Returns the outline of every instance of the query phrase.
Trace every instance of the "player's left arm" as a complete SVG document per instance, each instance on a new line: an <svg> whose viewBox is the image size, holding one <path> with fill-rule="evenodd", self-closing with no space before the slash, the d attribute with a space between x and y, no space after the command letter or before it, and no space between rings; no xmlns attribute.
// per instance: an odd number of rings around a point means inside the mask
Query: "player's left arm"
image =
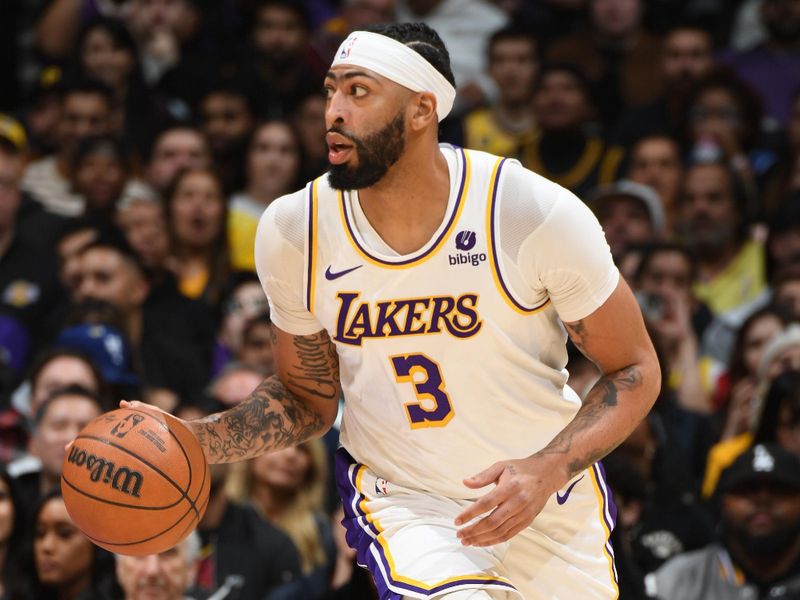
<svg viewBox="0 0 800 600"><path fill-rule="evenodd" d="M462 525L481 515L488 515L462 529L458 533L465 544L489 545L505 541L530 524L551 496L578 474L618 446L647 414L660 389L660 372L654 349L645 328L640 309L629 287L618 274L602 230L596 218L578 198L565 190L556 190L520 167L506 176L518 179L516 189L531 189L536 197L545 198L552 193L556 194L543 222L527 237L520 248L517 266L531 287L546 289L572 340L584 354L598 365L603 375L587 395L573 420L540 451L526 458L498 462L463 483L474 490L495 483L494 488L460 515L455 524ZM525 222L525 214L520 214L518 221Z"/></svg>
<svg viewBox="0 0 800 600"><path fill-rule="evenodd" d="M455 522L459 526L491 510L489 515L459 531L459 537L465 545L486 546L506 541L529 525L552 495L562 488L574 477L616 448L634 429L646 415L657 397L660 386L660 371L654 349L645 328L640 310L627 284L621 277L615 290L602 306L583 319L566 324L569 335L578 348L600 368L603 374L587 395L573 420L542 450L525 459L498 462L465 482L469 488L479 488L495 483L496 487L464 511Z"/></svg>

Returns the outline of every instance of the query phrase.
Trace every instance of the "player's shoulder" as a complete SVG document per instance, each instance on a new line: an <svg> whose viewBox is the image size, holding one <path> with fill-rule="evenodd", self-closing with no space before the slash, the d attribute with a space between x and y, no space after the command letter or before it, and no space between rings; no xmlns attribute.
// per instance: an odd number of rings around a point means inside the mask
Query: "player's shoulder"
<svg viewBox="0 0 800 600"><path fill-rule="evenodd" d="M298 213L302 216L308 196L308 184L302 188L279 197L269 204L264 214L269 213L273 215L286 212L291 213Z"/></svg>
<svg viewBox="0 0 800 600"><path fill-rule="evenodd" d="M555 197L567 191L563 186L538 174L524 166L515 158L499 156L483 151L471 149L465 149L473 166L485 166L489 168L494 168L498 161L502 161L501 176L501 186L505 183L510 183L510 187L524 190L537 197Z"/></svg>
<svg viewBox="0 0 800 600"><path fill-rule="evenodd" d="M275 233L281 234L277 237L290 242L295 246L302 245L308 210L308 204L309 184L301 189L279 197L269 204L260 217L257 232L257 241L268 237L275 239Z"/></svg>
<svg viewBox="0 0 800 600"><path fill-rule="evenodd" d="M561 185L525 167L517 159L509 159L504 170L504 182L509 187L514 187L521 191L526 191L530 195L532 200L540 202L555 202L558 197L562 195L570 192Z"/></svg>

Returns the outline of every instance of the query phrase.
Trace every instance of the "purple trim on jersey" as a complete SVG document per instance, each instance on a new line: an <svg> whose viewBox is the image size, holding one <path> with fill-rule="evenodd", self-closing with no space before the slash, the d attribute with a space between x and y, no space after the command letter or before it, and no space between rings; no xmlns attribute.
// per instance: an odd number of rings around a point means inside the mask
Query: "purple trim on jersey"
<svg viewBox="0 0 800 600"><path fill-rule="evenodd" d="M358 247L361 252L376 262L384 265L393 266L408 265L423 259L430 254L433 250L438 248L444 237L449 234L454 220L459 213L459 207L464 200L463 196L466 180L466 159L463 148L458 147L453 147L458 153L461 159L461 175L458 192L454 208L446 225L442 232L439 236L426 252L418 256L398 261L389 261L375 256L368 251L359 241L352 226L346 204L344 193L340 193L340 199L342 203L345 222L352 240Z"/></svg>
<svg viewBox="0 0 800 600"><path fill-rule="evenodd" d="M312 271L312 267L314 260L313 251L314 253L314 217L314 182L312 181L307 185L308 195L308 241L307 274L306 305L306 309L310 312L311 308L312 280L313 275Z"/></svg>
<svg viewBox="0 0 800 600"><path fill-rule="evenodd" d="M617 508L614 502L611 490L607 483L604 466L601 461L597 461L592 467L595 471L603 500L602 513L603 519L609 531L609 538L605 545L612 560L612 570L615 583L618 583L618 579L615 555L610 537L611 533L616 525L617 515ZM611 519L610 523L606 515L607 511Z"/></svg>
<svg viewBox="0 0 800 600"><path fill-rule="evenodd" d="M500 263L498 248L495 240L496 220L497 219L496 208L497 193L502 169L507 159L503 158L498 166L493 185L490 210L491 212L491 220L489 236L492 249L492 257L497 278L507 298L521 311L531 313L537 311L549 301L547 300L540 304L531 308L524 306L514 297L503 278Z"/></svg>
<svg viewBox="0 0 800 600"><path fill-rule="evenodd" d="M349 546L357 551L356 558L359 565L370 570L381 600L401 600L406 596L394 590L399 589L428 597L462 586L469 585L500 587L515 590L514 586L507 582L497 579L472 579L466 578L442 584L432 588L425 588L392 579L389 563L382 545L375 539L381 532L369 520L358 504L366 497L357 489L356 480L360 469L365 469L343 448L338 448L334 458L334 470L337 487L343 502L344 518L342 523L346 531L346 540ZM380 564L371 550L374 546L380 558Z"/></svg>

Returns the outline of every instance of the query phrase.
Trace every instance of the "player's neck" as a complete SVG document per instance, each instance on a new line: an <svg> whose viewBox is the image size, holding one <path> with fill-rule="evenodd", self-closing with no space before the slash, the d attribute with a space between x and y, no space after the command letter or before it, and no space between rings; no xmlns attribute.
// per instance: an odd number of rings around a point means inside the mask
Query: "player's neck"
<svg viewBox="0 0 800 600"><path fill-rule="evenodd" d="M359 201L364 214L377 233L389 246L401 255L412 253L426 244L444 219L450 194L450 178L447 162L437 145L421 144L416 148L409 147L401 158L375 186L359 190Z"/></svg>

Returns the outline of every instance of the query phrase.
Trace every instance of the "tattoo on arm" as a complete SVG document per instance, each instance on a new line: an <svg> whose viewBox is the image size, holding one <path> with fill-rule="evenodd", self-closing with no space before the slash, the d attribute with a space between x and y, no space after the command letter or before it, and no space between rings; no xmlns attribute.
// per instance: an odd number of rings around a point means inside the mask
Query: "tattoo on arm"
<svg viewBox="0 0 800 600"><path fill-rule="evenodd" d="M246 401L227 411L193 422L194 431L211 462L227 462L254 457L266 451L292 446L309 439L325 427L324 419L302 398L314 397L325 401L338 402L338 359L335 349L325 331L309 336L295 336L294 342L299 364L289 371L286 386L281 382L277 375L267 379L253 391Z"/></svg>
<svg viewBox="0 0 800 600"><path fill-rule="evenodd" d="M570 335L572 341L581 352L585 352L584 348L585 346L585 339L587 335L586 328L582 320L580 320L570 324L565 323L565 326Z"/></svg>
<svg viewBox="0 0 800 600"><path fill-rule="evenodd" d="M338 358L334 346L330 341L326 332L308 336L294 336L293 341L299 361L298 368L290 370L287 385L288 389L330 400L338 397ZM335 369L331 369L331 365L337 365Z"/></svg>
<svg viewBox="0 0 800 600"><path fill-rule="evenodd" d="M600 378L590 391L572 422L553 439L541 452L545 454L568 454L572 449L574 443L588 430L595 426L598 420L603 419L608 411L614 409L618 404L618 396L620 392L634 390L642 385L642 374L637 366L629 366ZM585 455L571 461L567 467L569 480L616 448L622 440L618 440L609 446L590 450ZM574 324L567 327L573 335L573 340L581 351L586 333L581 323L579 328Z"/></svg>

